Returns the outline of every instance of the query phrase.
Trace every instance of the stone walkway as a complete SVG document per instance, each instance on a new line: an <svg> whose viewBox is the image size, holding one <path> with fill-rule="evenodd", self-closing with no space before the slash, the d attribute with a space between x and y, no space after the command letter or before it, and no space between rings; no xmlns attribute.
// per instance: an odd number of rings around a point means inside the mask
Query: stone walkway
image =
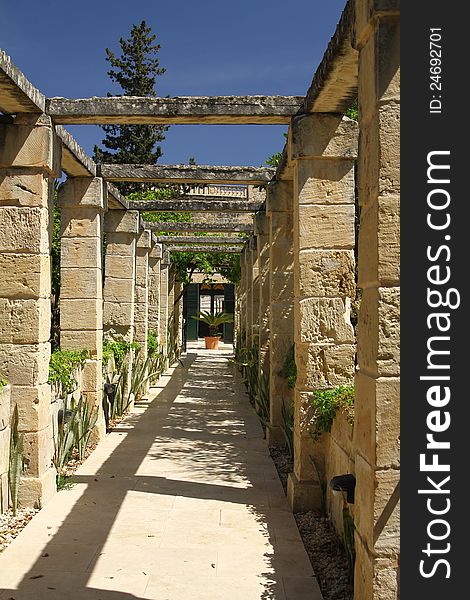
<svg viewBox="0 0 470 600"><path fill-rule="evenodd" d="M260 425L233 365L229 361L230 351L226 349L217 353L190 348L182 366L172 369L151 393L100 445L76 474L73 489L62 491L33 519L0 558L0 599L31 600L120 600L143 599L166 600L250 600L255 599L318 600L322 597L263 437Z"/></svg>

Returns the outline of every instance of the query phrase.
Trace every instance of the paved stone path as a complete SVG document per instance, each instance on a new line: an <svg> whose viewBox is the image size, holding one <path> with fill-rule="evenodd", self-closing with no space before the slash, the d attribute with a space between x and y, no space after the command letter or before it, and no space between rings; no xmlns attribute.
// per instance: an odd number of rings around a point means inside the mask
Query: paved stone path
<svg viewBox="0 0 470 600"><path fill-rule="evenodd" d="M73 489L62 491L35 517L0 557L0 599L31 600L120 600L143 599L166 600L250 600L255 599L318 600L322 597L263 437L260 425L226 350L217 353L191 348L184 360L185 366L171 370L151 393L100 445L76 474Z"/></svg>

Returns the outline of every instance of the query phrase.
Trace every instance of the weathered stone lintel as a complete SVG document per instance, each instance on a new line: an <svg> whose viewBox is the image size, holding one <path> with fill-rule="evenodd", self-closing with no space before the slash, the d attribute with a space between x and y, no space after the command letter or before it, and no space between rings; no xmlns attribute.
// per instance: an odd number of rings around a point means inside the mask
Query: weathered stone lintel
<svg viewBox="0 0 470 600"><path fill-rule="evenodd" d="M314 75L312 83L307 93L303 106L303 111L307 113L314 112L335 112L344 113L349 107L357 96L358 53L353 47L353 40L355 17L355 0L349 0L344 9L341 18L325 52L323 58Z"/></svg>
<svg viewBox="0 0 470 600"><path fill-rule="evenodd" d="M178 200L139 201L129 201L129 210L152 211L183 212L256 212L263 209L264 204L259 202L240 201L234 200L212 201L187 199L189 200Z"/></svg>
<svg viewBox="0 0 470 600"><path fill-rule="evenodd" d="M189 236L157 236L156 239L157 243L174 244L207 244L221 244L225 245L245 244L245 239L238 237L222 237L213 236L215 237L205 236Z"/></svg>
<svg viewBox="0 0 470 600"><path fill-rule="evenodd" d="M217 124L287 124L291 116L297 113L304 99L302 96L228 96L159 98L122 97L95 97L83 99L51 98L46 100L46 109L56 123L69 124Z"/></svg>
<svg viewBox="0 0 470 600"><path fill-rule="evenodd" d="M45 96L31 84L25 76L13 63L10 57L2 50L0 50L0 110L6 113L33 112L40 113L45 111L46 101Z"/></svg>
<svg viewBox="0 0 470 600"><path fill-rule="evenodd" d="M209 252L218 253L240 253L240 246L230 246L202 245L176 245L168 244L167 249L171 252Z"/></svg>
<svg viewBox="0 0 470 600"><path fill-rule="evenodd" d="M118 165L108 164L99 165L100 175L111 181L129 181L171 183L232 184L245 184L262 185L270 181L274 174L274 170L269 168L246 166L173 165L145 165L123 164Z"/></svg>
<svg viewBox="0 0 470 600"><path fill-rule="evenodd" d="M144 221L143 224L146 229L159 232L187 232L226 233L249 233L253 232L253 226L250 224L236 222L234 223L229 222L211 223L174 222L158 223L148 222Z"/></svg>

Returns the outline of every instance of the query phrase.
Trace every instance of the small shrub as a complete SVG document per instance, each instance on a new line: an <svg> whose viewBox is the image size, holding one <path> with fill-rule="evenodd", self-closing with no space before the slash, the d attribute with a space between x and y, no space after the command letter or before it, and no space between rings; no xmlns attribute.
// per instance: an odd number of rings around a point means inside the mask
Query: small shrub
<svg viewBox="0 0 470 600"><path fill-rule="evenodd" d="M289 453L291 459L293 460L294 456L293 436L294 426L294 406L293 402L282 402L281 407L281 427L285 440L285 444L286 448Z"/></svg>
<svg viewBox="0 0 470 600"><path fill-rule="evenodd" d="M88 356L88 350L84 350L72 351L59 349L52 353L49 365L49 373L48 382L51 384L61 384L62 396L65 396L75 390L77 386L77 382L75 377L75 373L78 368L83 367Z"/></svg>
<svg viewBox="0 0 470 600"><path fill-rule="evenodd" d="M310 406L306 416L311 434L314 439L318 439L323 432L330 432L334 420L338 411L342 410L346 412L347 419L350 424L354 423L354 386L340 386L332 389L320 389L313 392L310 401Z"/></svg>

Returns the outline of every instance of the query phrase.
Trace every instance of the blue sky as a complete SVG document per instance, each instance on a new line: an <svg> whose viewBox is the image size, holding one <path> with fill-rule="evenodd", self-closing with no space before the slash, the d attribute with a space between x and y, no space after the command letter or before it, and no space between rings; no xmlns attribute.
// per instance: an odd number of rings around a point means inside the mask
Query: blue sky
<svg viewBox="0 0 470 600"><path fill-rule="evenodd" d="M48 96L80 97L105 96L108 91L119 93L107 76L108 64L105 60L105 46L118 52L120 37L128 37L132 25L146 19L161 43L160 64L168 70L157 81L158 95L228 95L261 94L304 95L345 5L345 0L301 0L261 2L242 0L228 2L209 0L194 2L187 0L129 0L68 2L51 0L24 0L20 2L5 0L0 21L0 45L36 87ZM184 163L193 155L199 164L261 165L268 156L282 149L284 128L279 126L171 126L162 145L163 155L159 162L169 164ZM89 155L104 133L96 126L72 126L70 130Z"/></svg>

